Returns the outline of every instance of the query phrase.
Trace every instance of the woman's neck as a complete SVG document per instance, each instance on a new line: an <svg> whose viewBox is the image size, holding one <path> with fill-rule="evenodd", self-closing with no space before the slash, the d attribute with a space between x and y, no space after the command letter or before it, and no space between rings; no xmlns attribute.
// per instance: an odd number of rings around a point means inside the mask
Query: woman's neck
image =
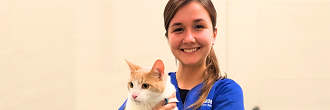
<svg viewBox="0 0 330 110"><path fill-rule="evenodd" d="M203 73L206 68L206 66L205 65L191 66L186 66L181 64L180 63L179 68L176 74L178 84L179 88L183 89L187 89L189 90L196 86L205 80L204 79Z"/></svg>

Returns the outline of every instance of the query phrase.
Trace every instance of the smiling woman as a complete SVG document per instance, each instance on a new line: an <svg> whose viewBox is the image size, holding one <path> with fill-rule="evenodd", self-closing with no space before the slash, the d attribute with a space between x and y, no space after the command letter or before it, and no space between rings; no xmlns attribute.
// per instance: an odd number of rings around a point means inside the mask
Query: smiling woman
<svg viewBox="0 0 330 110"><path fill-rule="evenodd" d="M170 73L174 80L173 82L176 86L178 90L177 96L180 102L176 103L179 109L214 109L218 110L221 109L225 110L229 109L240 110L244 109L243 100L243 94L240 86L232 80L225 77L227 75L221 76L218 62L213 47L217 36L216 19L216 12L212 2L209 0L170 0L166 6L164 12L164 19L166 34L172 53L180 63L177 72ZM198 97L194 96L199 93ZM215 103L207 103L212 101ZM227 92L220 92L225 91Z"/></svg>
<svg viewBox="0 0 330 110"><path fill-rule="evenodd" d="M180 9L170 22L170 26L168 30L168 39L172 53L180 62L181 64L186 65L192 64L197 66L198 65L202 65L206 67L204 63L206 57L211 49L211 48L216 38L217 29L213 30L211 20L208 13L206 9L202 6L195 2L192 3Z"/></svg>
<svg viewBox="0 0 330 110"><path fill-rule="evenodd" d="M153 108L159 110L172 110L176 105L179 110L200 110L204 109L219 110L226 110L230 109L235 110L244 110L243 99L243 95L241 87L234 81L230 79L227 79L226 75L221 75L216 55L213 49L217 35L216 20L216 12L212 2L209 0L169 0L164 11L164 20L166 33L165 34L169 44L171 52L179 62L179 66L177 72L171 72L168 74L171 79L171 83L176 87L176 96L180 102L174 103L170 103L165 106L161 106L161 102ZM119 109L124 109L125 104Z"/></svg>

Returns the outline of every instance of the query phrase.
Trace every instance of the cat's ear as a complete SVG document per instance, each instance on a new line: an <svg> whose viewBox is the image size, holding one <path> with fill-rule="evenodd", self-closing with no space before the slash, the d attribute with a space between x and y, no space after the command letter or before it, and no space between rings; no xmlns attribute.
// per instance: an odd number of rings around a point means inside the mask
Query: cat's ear
<svg viewBox="0 0 330 110"><path fill-rule="evenodd" d="M154 64L152 68L150 73L151 73L155 76L159 78L161 80L163 80L164 71L165 67L162 61L163 60L158 59Z"/></svg>
<svg viewBox="0 0 330 110"><path fill-rule="evenodd" d="M130 62L125 59L125 60L129 66L132 74L134 72L136 71L141 68L141 67Z"/></svg>

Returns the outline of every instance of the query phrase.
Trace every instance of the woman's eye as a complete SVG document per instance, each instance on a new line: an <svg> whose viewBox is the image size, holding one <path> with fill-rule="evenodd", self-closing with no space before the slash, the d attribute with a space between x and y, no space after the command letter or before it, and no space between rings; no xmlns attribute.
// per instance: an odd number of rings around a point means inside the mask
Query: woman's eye
<svg viewBox="0 0 330 110"><path fill-rule="evenodd" d="M133 88L133 83L131 81L129 84L130 88Z"/></svg>
<svg viewBox="0 0 330 110"><path fill-rule="evenodd" d="M143 90L144 89L148 89L149 88L149 84L146 84L146 83L142 85Z"/></svg>
<svg viewBox="0 0 330 110"><path fill-rule="evenodd" d="M197 25L195 28L196 29L203 28L205 27L201 25Z"/></svg>
<svg viewBox="0 0 330 110"><path fill-rule="evenodd" d="M172 32L179 32L184 30L181 28L177 28L179 29L176 29Z"/></svg>

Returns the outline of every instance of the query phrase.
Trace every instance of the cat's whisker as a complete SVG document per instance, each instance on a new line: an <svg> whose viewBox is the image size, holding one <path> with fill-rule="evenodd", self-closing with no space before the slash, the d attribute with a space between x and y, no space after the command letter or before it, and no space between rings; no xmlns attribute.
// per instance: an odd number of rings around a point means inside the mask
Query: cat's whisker
<svg viewBox="0 0 330 110"><path fill-rule="evenodd" d="M151 110L152 108L153 107L151 102L150 101L146 101L146 105L147 103L149 107Z"/></svg>
<svg viewBox="0 0 330 110"><path fill-rule="evenodd" d="M143 103L143 109L147 110L147 104L144 100Z"/></svg>
<svg viewBox="0 0 330 110"><path fill-rule="evenodd" d="M146 106L145 102L143 102L143 109L147 109Z"/></svg>
<svg viewBox="0 0 330 110"><path fill-rule="evenodd" d="M145 101L146 109L151 109L151 106L148 101Z"/></svg>
<svg viewBox="0 0 330 110"><path fill-rule="evenodd" d="M142 101L143 104L142 107L143 110L147 110L145 101Z"/></svg>
<svg viewBox="0 0 330 110"><path fill-rule="evenodd" d="M146 106L146 110L151 110L153 106L152 105L149 101L147 101L145 102Z"/></svg>

